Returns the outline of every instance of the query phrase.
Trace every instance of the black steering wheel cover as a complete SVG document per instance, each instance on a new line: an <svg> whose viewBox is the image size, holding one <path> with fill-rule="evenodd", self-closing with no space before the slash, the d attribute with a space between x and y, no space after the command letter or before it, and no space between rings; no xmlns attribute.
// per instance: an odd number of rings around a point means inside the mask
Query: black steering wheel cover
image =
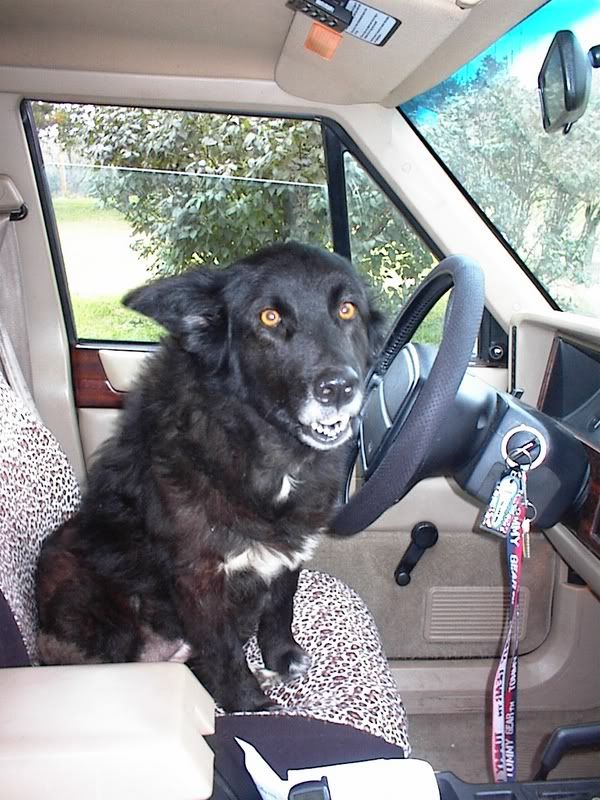
<svg viewBox="0 0 600 800"><path fill-rule="evenodd" d="M447 414L457 393L472 356L474 344L480 328L485 299L483 273L477 263L465 256L451 256L443 260L417 289L402 310L374 368L373 372L380 375L385 373L396 356L412 336L432 306L452 287L453 292L446 316L443 335L434 364L399 434L389 445L379 464L370 477L339 511L330 526L330 531L337 535L352 535L363 530L406 494L416 481L421 467L433 443L443 432Z"/></svg>

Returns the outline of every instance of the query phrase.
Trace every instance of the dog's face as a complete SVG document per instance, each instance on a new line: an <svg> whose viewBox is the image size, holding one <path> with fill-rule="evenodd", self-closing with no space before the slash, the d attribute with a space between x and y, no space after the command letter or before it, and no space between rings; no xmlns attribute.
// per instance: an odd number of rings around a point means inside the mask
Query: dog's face
<svg viewBox="0 0 600 800"><path fill-rule="evenodd" d="M352 435L351 421L361 408L365 375L381 341L382 317L372 306L364 287L349 262L339 256L311 247L290 243L266 249L225 269L200 268L180 277L163 279L133 292L124 299L125 304L157 320L177 338L182 348L195 355L216 380L224 380L223 388L251 404L261 416L314 449L326 450L340 445Z"/></svg>

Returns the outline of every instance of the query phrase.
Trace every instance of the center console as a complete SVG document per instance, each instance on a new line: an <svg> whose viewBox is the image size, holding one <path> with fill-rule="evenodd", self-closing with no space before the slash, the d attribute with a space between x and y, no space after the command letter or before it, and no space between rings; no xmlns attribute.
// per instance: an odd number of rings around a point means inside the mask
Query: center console
<svg viewBox="0 0 600 800"><path fill-rule="evenodd" d="M596 800L600 795L600 778L538 781L510 783L504 784L474 784L463 782L452 773L448 772L438 772L437 776L441 800Z"/></svg>

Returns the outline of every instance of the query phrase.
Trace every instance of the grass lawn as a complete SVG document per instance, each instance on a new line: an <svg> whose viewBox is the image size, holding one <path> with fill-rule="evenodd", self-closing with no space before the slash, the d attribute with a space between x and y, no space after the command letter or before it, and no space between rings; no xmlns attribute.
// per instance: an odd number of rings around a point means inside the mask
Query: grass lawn
<svg viewBox="0 0 600 800"><path fill-rule="evenodd" d="M125 220L122 214L116 210L102 207L92 198L78 197L53 197L53 205L58 224L64 223L77 222L87 223L110 222L124 222Z"/></svg>
<svg viewBox="0 0 600 800"><path fill-rule="evenodd" d="M162 327L145 317L122 306L119 296L107 296L94 298L71 296L78 338L83 339L138 342L151 342L156 341L165 333Z"/></svg>
<svg viewBox="0 0 600 800"><path fill-rule="evenodd" d="M70 289L77 334L79 339L144 342L157 341L164 332L156 323L123 307L120 300L125 292L147 280L147 274L137 256L130 248L131 233L129 225L122 214L112 209L101 208L93 198L79 197L54 197L53 203L59 229Z"/></svg>

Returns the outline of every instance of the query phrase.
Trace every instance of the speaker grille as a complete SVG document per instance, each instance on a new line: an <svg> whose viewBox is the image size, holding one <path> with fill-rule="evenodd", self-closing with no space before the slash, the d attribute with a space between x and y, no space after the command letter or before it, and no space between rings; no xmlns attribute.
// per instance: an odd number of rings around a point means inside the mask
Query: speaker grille
<svg viewBox="0 0 600 800"><path fill-rule="evenodd" d="M428 592L424 637L428 642L496 642L502 638L507 629L509 598L507 590L503 587L465 587L433 587ZM520 595L519 612L519 641L526 637L529 605L529 590L522 586Z"/></svg>

